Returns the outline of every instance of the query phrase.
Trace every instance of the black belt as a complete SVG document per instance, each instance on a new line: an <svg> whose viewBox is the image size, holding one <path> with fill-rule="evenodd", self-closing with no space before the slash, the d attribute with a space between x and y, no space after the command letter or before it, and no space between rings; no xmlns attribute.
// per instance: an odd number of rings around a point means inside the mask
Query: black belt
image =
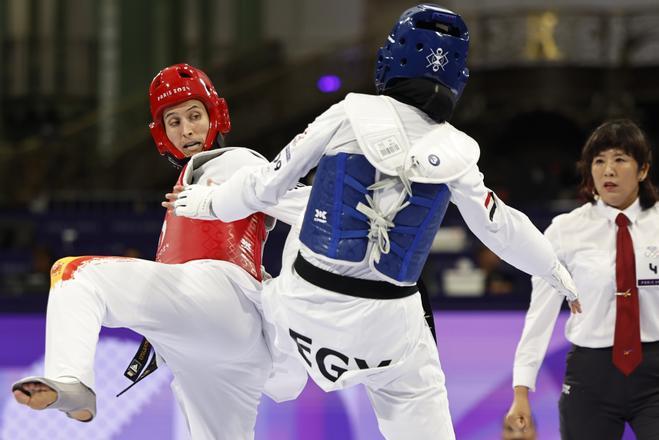
<svg viewBox="0 0 659 440"><path fill-rule="evenodd" d="M580 346L573 344L573 349L581 351L594 351L601 352L612 351L613 347L612 346L595 348ZM655 351L659 352L659 341L653 341L651 342L642 342L641 344L644 351Z"/></svg>
<svg viewBox="0 0 659 440"><path fill-rule="evenodd" d="M308 262L299 253L294 263L294 268L298 275L306 281L321 288L335 292L355 297L371 299L398 299L410 296L418 292L419 288L415 285L407 286L399 286L383 281L368 280L339 275L326 271L315 266Z"/></svg>

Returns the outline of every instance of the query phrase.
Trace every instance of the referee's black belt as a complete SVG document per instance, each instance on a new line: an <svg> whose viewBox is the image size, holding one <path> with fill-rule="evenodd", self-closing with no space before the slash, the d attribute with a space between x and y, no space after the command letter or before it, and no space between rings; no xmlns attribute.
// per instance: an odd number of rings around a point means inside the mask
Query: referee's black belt
<svg viewBox="0 0 659 440"><path fill-rule="evenodd" d="M595 348L586 347L573 344L573 349L586 352L589 351L612 351L613 347L612 346ZM659 341L653 341L649 342L643 342L641 343L643 351L647 351L647 350L659 352Z"/></svg>
<svg viewBox="0 0 659 440"><path fill-rule="evenodd" d="M406 286L399 286L383 281L368 280L339 275L326 271L315 266L308 262L298 253L297 257L294 263L294 268L298 275L306 281L318 287L335 292L355 297L371 299L398 299L410 296L420 291L416 285Z"/></svg>

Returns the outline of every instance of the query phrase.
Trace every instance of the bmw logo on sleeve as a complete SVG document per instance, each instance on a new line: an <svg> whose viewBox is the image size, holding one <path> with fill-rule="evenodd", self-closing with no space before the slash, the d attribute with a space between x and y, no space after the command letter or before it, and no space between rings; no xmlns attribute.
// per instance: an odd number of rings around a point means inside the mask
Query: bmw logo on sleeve
<svg viewBox="0 0 659 440"><path fill-rule="evenodd" d="M433 166L437 166L440 164L440 160L438 156L434 154L430 154L428 157L428 159L429 163Z"/></svg>

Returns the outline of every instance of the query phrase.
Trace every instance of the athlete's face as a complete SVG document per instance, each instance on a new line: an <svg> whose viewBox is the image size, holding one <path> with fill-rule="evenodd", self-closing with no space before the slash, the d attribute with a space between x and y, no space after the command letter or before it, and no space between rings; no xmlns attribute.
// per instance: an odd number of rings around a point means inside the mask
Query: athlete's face
<svg viewBox="0 0 659 440"><path fill-rule="evenodd" d="M590 167L595 189L605 203L618 209L623 210L632 204L638 196L639 190L639 183L647 177L649 167L646 163L640 170L637 161L631 156L627 154L622 150L617 148L612 148L602 152L594 157Z"/></svg>
<svg viewBox="0 0 659 440"><path fill-rule="evenodd" d="M209 117L205 107L201 101L197 100L189 100L168 108L163 112L163 120L167 136L174 146L179 150L187 157L191 156L202 151L204 142L208 133L210 125Z"/></svg>

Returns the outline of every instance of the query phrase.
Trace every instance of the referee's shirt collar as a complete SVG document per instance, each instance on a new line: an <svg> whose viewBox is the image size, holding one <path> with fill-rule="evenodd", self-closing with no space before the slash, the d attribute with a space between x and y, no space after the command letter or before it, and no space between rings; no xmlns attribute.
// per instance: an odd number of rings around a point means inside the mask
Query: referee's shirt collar
<svg viewBox="0 0 659 440"><path fill-rule="evenodd" d="M600 199L597 200L597 210L606 218L611 222L615 224L615 220L619 213L623 212L629 220L630 224L634 224L638 217L641 212L641 208L638 196L635 201L628 207L624 210L620 210L605 203Z"/></svg>

